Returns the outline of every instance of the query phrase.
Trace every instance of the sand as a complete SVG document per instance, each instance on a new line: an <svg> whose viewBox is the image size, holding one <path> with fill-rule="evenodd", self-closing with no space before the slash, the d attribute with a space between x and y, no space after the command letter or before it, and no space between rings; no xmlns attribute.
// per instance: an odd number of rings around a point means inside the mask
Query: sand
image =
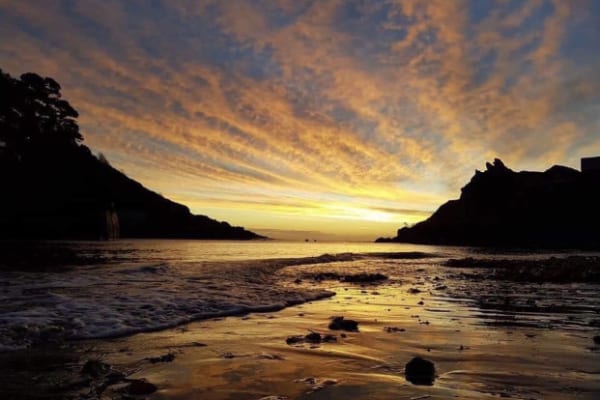
<svg viewBox="0 0 600 400"><path fill-rule="evenodd" d="M597 399L600 395L600 350L592 339L599 332L598 284L547 284L525 285L502 281L468 280L456 269L433 265L416 265L401 276L376 284L363 285L336 281L304 281L288 284L324 288L335 292L334 297L288 308L280 311L193 322L173 329L108 340L71 342L60 348L54 347L1 355L3 398L124 398L123 389L129 383L122 380L98 390L105 378L85 379L80 373L83 364L89 359L100 359L132 380L143 379L156 385L157 391L142 397L153 399L349 399L498 399ZM432 386L413 385L404 378L404 366L415 355L435 362L436 378ZM337 335L337 342L316 344L304 343L287 345L286 338L312 332ZM330 317L337 315L358 321L360 332L329 331ZM29 374L19 374L19 364L38 356L36 373L31 364L22 366ZM349 266L329 265L305 267L311 270L343 270ZM387 270L382 262L369 266L370 270ZM544 307L552 302L563 304L562 309ZM281 270L283 280L287 271Z"/></svg>

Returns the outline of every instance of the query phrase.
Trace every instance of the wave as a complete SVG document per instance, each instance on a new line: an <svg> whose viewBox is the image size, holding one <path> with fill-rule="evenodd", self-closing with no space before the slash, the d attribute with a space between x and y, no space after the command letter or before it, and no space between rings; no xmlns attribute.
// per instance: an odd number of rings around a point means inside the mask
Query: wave
<svg viewBox="0 0 600 400"><path fill-rule="evenodd" d="M285 276L274 274L277 270L286 267L353 261L369 258L403 259L402 253L341 253L307 257L258 260L137 264L98 265L57 272L33 271L0 271L0 297L4 300L0 305L0 351L16 349L54 340L109 338L170 328L196 320L258 312L276 311L289 306L333 296L331 291L284 284ZM432 255L407 253L404 258L427 257Z"/></svg>

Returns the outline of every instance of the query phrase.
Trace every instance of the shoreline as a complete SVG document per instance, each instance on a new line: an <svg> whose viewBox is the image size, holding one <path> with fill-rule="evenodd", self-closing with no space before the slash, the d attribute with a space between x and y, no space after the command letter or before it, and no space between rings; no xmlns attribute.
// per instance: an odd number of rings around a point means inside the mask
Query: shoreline
<svg viewBox="0 0 600 400"><path fill-rule="evenodd" d="M52 373L31 386L38 393L44 379L63 381L61 397L77 396L126 398L125 387L138 379L155 385L156 391L146 394L153 399L178 399L205 398L217 400L230 398L251 399L269 398L357 398L372 399L428 397L432 399L461 398L470 399L506 397L520 399L594 399L600 391L598 360L600 353L592 338L598 334L600 317L594 314L597 284L562 285L558 284L516 285L506 284L511 304L493 303L506 296L503 284L481 280L469 281L457 276L457 269L433 264L415 262L406 264L389 279L375 284L305 279L300 284L287 279L286 284L334 291L337 296L285 308L278 311L196 321L171 329L143 333L119 338L68 342L66 348L55 349L57 359L73 356L78 360L60 361ZM292 273L333 271L339 273L360 267L368 271L388 272L395 260L355 261L287 267L278 272L278 278L284 280ZM415 355L434 361L437 377L433 386L413 386L404 378L404 365ZM90 380L81 371L86 361L99 359L125 378L94 394L106 377ZM336 314L358 321L359 332L341 332L328 330L329 319ZM336 335L336 342L287 344L287 337L311 333ZM4 391L19 385L18 372L6 362L10 357L0 353ZM573 289L579 292L568 309L554 310L543 306L561 293L573 295ZM41 349L13 353L12 365L20 365L13 360L43 354ZM496 299L490 288L497 288ZM530 309L518 308L529 303Z"/></svg>

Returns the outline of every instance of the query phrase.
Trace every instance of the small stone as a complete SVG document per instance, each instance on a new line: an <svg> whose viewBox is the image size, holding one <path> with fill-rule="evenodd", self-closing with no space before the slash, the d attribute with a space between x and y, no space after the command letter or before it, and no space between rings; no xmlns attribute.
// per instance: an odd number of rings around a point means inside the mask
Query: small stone
<svg viewBox="0 0 600 400"><path fill-rule="evenodd" d="M310 332L312 333L307 334L304 338L307 342L312 343L321 343L322 339L320 334L315 332Z"/></svg>
<svg viewBox="0 0 600 400"><path fill-rule="evenodd" d="M146 359L152 364L156 363L163 362L172 362L175 358L175 354L170 352L169 353L161 356L155 357L150 357Z"/></svg>
<svg viewBox="0 0 600 400"><path fill-rule="evenodd" d="M427 360L420 357L414 357L411 361L406 364L405 369L405 376L408 381L416 385L432 385L435 379L435 368L433 362Z"/></svg>
<svg viewBox="0 0 600 400"><path fill-rule="evenodd" d="M417 288L410 288L408 291L408 293L412 294L416 294L421 293L421 290Z"/></svg>
<svg viewBox="0 0 600 400"><path fill-rule="evenodd" d="M84 365L81 372L90 376L93 378L98 378L107 375L111 370L111 366L108 364L98 360L88 360Z"/></svg>
<svg viewBox="0 0 600 400"><path fill-rule="evenodd" d="M300 335L296 335L294 336L290 336L286 339L286 343L289 345L300 343L304 341L304 336Z"/></svg>
<svg viewBox="0 0 600 400"><path fill-rule="evenodd" d="M384 331L388 333L405 332L405 328L393 327L384 327Z"/></svg>
<svg viewBox="0 0 600 400"><path fill-rule="evenodd" d="M337 317L333 317L329 325L329 329L334 330L341 330L353 332L358 332L358 322L353 320L348 320L341 316Z"/></svg>
<svg viewBox="0 0 600 400"><path fill-rule="evenodd" d="M312 385L316 384L316 378L312 377L306 377L308 378L299 379L295 381L299 383L303 383L307 384Z"/></svg>
<svg viewBox="0 0 600 400"><path fill-rule="evenodd" d="M326 334L328 335L324 335L323 340L323 342L337 342L337 337L334 335Z"/></svg>
<svg viewBox="0 0 600 400"><path fill-rule="evenodd" d="M132 380L131 383L123 388L122 391L130 395L137 396L149 395L157 391L157 387L153 384L144 380Z"/></svg>

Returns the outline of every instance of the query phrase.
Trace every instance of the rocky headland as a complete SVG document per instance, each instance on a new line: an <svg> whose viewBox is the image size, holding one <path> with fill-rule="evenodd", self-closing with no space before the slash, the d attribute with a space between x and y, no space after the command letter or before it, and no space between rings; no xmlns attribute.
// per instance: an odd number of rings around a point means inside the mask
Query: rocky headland
<svg viewBox="0 0 600 400"><path fill-rule="evenodd" d="M256 239L262 237L241 227L235 227L226 222L220 222L203 215L193 215L187 207L172 201L150 190L111 166L103 155L93 155L91 150L82 144L83 139L77 123L78 113L61 95L61 87L55 80L32 73L23 74L20 78L14 78L0 70L0 90L2 97L0 104L0 219L0 239L72 239L151 238L238 239Z"/></svg>
<svg viewBox="0 0 600 400"><path fill-rule="evenodd" d="M600 248L600 175L593 165L580 171L563 166L554 166L543 172L514 171L505 166L501 160L497 159L492 163L487 163L485 171L476 171L470 182L462 188L460 198L446 202L431 217L413 226L399 229L395 238L379 238L378 241L386 241L431 244L538 248Z"/></svg>

